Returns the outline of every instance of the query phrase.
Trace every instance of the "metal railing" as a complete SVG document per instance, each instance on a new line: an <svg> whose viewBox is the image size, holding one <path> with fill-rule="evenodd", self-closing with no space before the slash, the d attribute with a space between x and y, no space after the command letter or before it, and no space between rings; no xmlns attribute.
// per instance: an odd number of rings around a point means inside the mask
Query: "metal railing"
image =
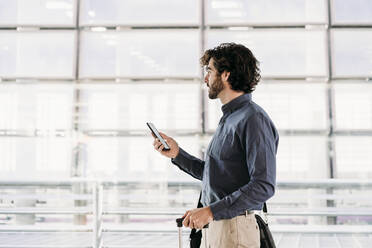
<svg viewBox="0 0 372 248"><path fill-rule="evenodd" d="M104 190L110 190L110 188L120 186L129 187L143 184L143 182L113 181L107 180L85 179L77 179L76 178L63 180L0 180L0 191L27 188L32 188L36 189L45 188L70 188L75 185L85 185L88 190L87 194L80 194L64 195L71 199L78 200L91 200L92 204L90 206L67 208L61 207L51 209L32 206L26 207L0 207L0 215L25 215L29 214L56 215L87 215L92 217L92 224L88 225L54 226L20 225L0 225L0 232L87 232L92 233L92 244L88 247L99 248L103 248L103 233L112 232L177 232L176 226L172 229L163 229L153 230L149 229L124 226L109 227L104 225L103 216L114 215L176 216L182 215L186 209L181 207L175 208L158 208L118 207L114 208L104 207L104 199L103 194ZM330 202L343 196L335 196L332 191L339 190L358 190L363 191L359 198L365 198L369 195L364 195L363 190L372 190L372 181L368 180L357 180L326 179L322 180L302 180L280 181L277 183L279 199L281 190L304 190L308 189L315 190L320 189L325 191L325 194L314 194L314 198L322 199ZM269 209L270 216L324 216L328 217L347 216L364 216L368 217L372 216L372 203L366 207L360 208L342 208L332 207L332 204L326 207L296 208L280 208L280 207ZM340 227L336 225L332 227L324 225L324 228L316 227L317 232L350 233L372 233L371 225L367 225L363 227L347 226ZM196 182L163 182L151 182L151 185L146 183L147 187L158 184L164 184L170 188L177 188L182 189L186 188L200 190L200 184ZM272 228L274 232L305 232L315 232L311 226L304 226L299 229L298 226L282 225L274 225ZM14 194L7 194L0 194L0 204L3 199L22 198ZM41 194L23 196L29 199L36 199L42 196ZM270 205L275 206L276 202L274 199Z"/></svg>

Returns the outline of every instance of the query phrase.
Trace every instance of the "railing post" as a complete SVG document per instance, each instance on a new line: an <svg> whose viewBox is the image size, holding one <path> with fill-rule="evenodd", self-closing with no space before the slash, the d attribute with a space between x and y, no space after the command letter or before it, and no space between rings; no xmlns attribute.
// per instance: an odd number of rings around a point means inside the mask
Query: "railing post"
<svg viewBox="0 0 372 248"><path fill-rule="evenodd" d="M102 195L103 188L101 183L98 181L93 184L93 212L94 216L93 227L93 247L96 248L101 248L102 242L102 206L103 202Z"/></svg>

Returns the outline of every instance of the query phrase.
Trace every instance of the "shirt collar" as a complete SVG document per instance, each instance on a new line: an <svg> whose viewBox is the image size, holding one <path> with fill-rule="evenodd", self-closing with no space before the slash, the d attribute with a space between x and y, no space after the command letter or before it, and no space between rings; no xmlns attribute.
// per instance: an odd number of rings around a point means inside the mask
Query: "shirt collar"
<svg viewBox="0 0 372 248"><path fill-rule="evenodd" d="M223 115L225 115L229 113L231 113L243 106L246 103L250 102L252 98L251 94L249 93L247 93L235 98L229 102L223 105L221 108Z"/></svg>

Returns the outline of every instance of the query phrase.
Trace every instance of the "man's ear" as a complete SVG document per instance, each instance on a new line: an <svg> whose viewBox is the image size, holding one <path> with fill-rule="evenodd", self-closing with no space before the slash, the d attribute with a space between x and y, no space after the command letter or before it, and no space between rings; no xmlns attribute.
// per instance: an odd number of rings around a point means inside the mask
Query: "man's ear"
<svg viewBox="0 0 372 248"><path fill-rule="evenodd" d="M221 73L221 78L222 80L227 82L230 75L230 72L229 72L225 70L226 71L223 71L222 75Z"/></svg>

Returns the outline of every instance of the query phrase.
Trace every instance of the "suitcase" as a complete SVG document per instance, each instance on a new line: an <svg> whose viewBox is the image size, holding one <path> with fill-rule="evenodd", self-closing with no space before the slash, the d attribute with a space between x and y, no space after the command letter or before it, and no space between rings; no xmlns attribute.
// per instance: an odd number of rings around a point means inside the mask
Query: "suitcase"
<svg viewBox="0 0 372 248"><path fill-rule="evenodd" d="M182 223L184 219L185 218L180 218L176 219L176 221L178 229L178 238L179 248L182 248L183 244L182 239L182 231L183 223ZM202 228L205 229L203 228L208 228L209 226L209 224L207 224ZM190 243L190 248L195 246L195 244ZM200 243L200 241L198 244L198 248ZM192 242L191 238L190 241L191 242Z"/></svg>
<svg viewBox="0 0 372 248"><path fill-rule="evenodd" d="M182 223L184 219L185 218L177 218L176 221L178 229L178 242L179 246L177 247L181 248L183 247L182 234L182 229L183 225Z"/></svg>

